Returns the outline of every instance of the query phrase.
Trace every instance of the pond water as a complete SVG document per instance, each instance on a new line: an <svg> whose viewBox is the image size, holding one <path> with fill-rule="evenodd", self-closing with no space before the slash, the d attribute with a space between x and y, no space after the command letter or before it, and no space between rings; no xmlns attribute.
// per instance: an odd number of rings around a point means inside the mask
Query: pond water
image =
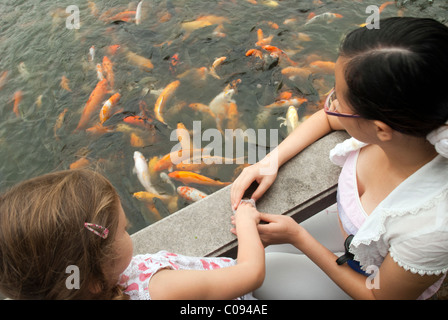
<svg viewBox="0 0 448 320"><path fill-rule="evenodd" d="M289 106L294 105L300 122L322 106L321 102L333 85L332 63L336 60L339 42L345 33L363 24L371 13L365 13L368 5L383 6L380 17L401 16L432 17L447 23L447 1L386 1L274 0L151 0L137 1L76 1L0 0L0 191L20 181L49 172L86 165L104 174L118 190L133 233L192 203L178 195L175 189L187 183L171 177L169 184L162 176L180 170L200 174L213 180L230 183L249 162L249 149L270 144L245 138L242 158L229 164L214 164L192 168L170 168L155 170L153 165L179 143L170 136L180 123L191 133L195 123L203 148L211 142L202 136L209 129L265 129L278 135L278 143L288 135L287 126L282 125ZM134 151L139 152L149 161L152 185L161 196L149 202L136 198L135 193L146 190L134 172ZM119 100L112 106L110 117L101 124L100 112L105 101L116 93L120 94ZM208 195L226 184L206 185L195 180L186 184ZM90 111L81 118L90 96L96 87ZM220 94L230 95L231 100L218 100ZM225 139L219 142L224 150ZM214 114L209 113L212 103Z"/></svg>

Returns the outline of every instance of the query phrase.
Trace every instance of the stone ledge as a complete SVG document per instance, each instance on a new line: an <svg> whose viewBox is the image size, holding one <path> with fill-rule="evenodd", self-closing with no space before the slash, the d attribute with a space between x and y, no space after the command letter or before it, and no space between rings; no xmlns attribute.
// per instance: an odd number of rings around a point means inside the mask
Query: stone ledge
<svg viewBox="0 0 448 320"><path fill-rule="evenodd" d="M134 254L153 253L161 250L165 250L191 256L223 256L236 257L237 240L235 236L229 231L232 226L230 220L232 213L230 202L230 186L228 186L189 206L133 234ZM276 181L257 204L257 210L265 212L291 215L296 221L300 222L328 207L335 202L337 184L340 168L331 163L328 156L330 151L336 144L345 140L349 136L344 132L334 132L319 140L282 166L279 171Z"/></svg>

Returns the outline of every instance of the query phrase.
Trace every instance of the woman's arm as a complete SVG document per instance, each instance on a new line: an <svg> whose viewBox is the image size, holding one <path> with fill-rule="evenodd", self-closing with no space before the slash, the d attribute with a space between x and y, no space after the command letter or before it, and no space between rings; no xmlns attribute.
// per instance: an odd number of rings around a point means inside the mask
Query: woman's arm
<svg viewBox="0 0 448 320"><path fill-rule="evenodd" d="M337 256L325 247L313 237L301 226L295 222L291 217L267 214L262 214L261 219L270 223L265 225L261 224L258 227L262 241L267 244L284 243L290 243L300 250L334 281L338 286L354 299L416 299L430 286L439 279L443 275L428 275L422 276L407 271L398 265L388 254L375 275L373 274L369 277L364 276L351 269L347 264L339 265L336 262Z"/></svg>
<svg viewBox="0 0 448 320"><path fill-rule="evenodd" d="M154 275L149 284L149 290L152 299L196 299L200 300L211 299L233 299L248 293L256 289L263 283L265 274L265 261L264 248L258 234L257 226L260 214L250 204L242 204L239 208L235 215L236 227L238 234L238 249L237 264L233 266L214 270L171 270L167 269L159 271Z"/></svg>
<svg viewBox="0 0 448 320"><path fill-rule="evenodd" d="M344 130L337 117L329 116L322 109L311 116L297 128L276 148L271 152L261 161L249 167L245 168L238 178L232 183L231 196L231 204L235 210L245 192L254 181L258 181L259 185L252 195L253 200L258 200L272 184L276 178L276 173L279 167L317 140L334 130ZM265 170L267 166L270 170Z"/></svg>

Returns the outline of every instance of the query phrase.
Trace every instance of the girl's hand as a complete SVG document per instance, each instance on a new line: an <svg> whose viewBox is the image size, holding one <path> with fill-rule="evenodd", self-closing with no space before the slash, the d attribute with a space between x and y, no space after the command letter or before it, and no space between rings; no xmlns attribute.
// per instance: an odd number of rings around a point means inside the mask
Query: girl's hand
<svg viewBox="0 0 448 320"><path fill-rule="evenodd" d="M233 210L236 210L245 192L255 180L259 184L257 188L252 195L251 198L256 201L266 192L275 180L277 176L278 170L278 166L270 166L268 170L266 168L266 164L261 161L243 169L243 170L236 180L233 183L231 189L231 203Z"/></svg>
<svg viewBox="0 0 448 320"><path fill-rule="evenodd" d="M242 202L238 207L238 208L234 215L231 216L231 221L233 225L240 225L240 226L246 223L252 223L257 226L260 221L261 213L249 203L245 202ZM236 228L232 228L230 231L236 235Z"/></svg>

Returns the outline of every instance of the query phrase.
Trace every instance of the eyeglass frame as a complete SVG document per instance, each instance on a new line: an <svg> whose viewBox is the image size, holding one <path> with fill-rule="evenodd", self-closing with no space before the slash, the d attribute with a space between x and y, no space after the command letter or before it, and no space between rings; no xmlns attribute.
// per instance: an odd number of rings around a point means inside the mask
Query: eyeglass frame
<svg viewBox="0 0 448 320"><path fill-rule="evenodd" d="M325 102L324 106L324 110L327 115L335 116L339 117L352 118L361 118L361 116L356 114L350 114L337 112L329 111L330 103L330 98L336 93L335 88L333 88L328 95Z"/></svg>

